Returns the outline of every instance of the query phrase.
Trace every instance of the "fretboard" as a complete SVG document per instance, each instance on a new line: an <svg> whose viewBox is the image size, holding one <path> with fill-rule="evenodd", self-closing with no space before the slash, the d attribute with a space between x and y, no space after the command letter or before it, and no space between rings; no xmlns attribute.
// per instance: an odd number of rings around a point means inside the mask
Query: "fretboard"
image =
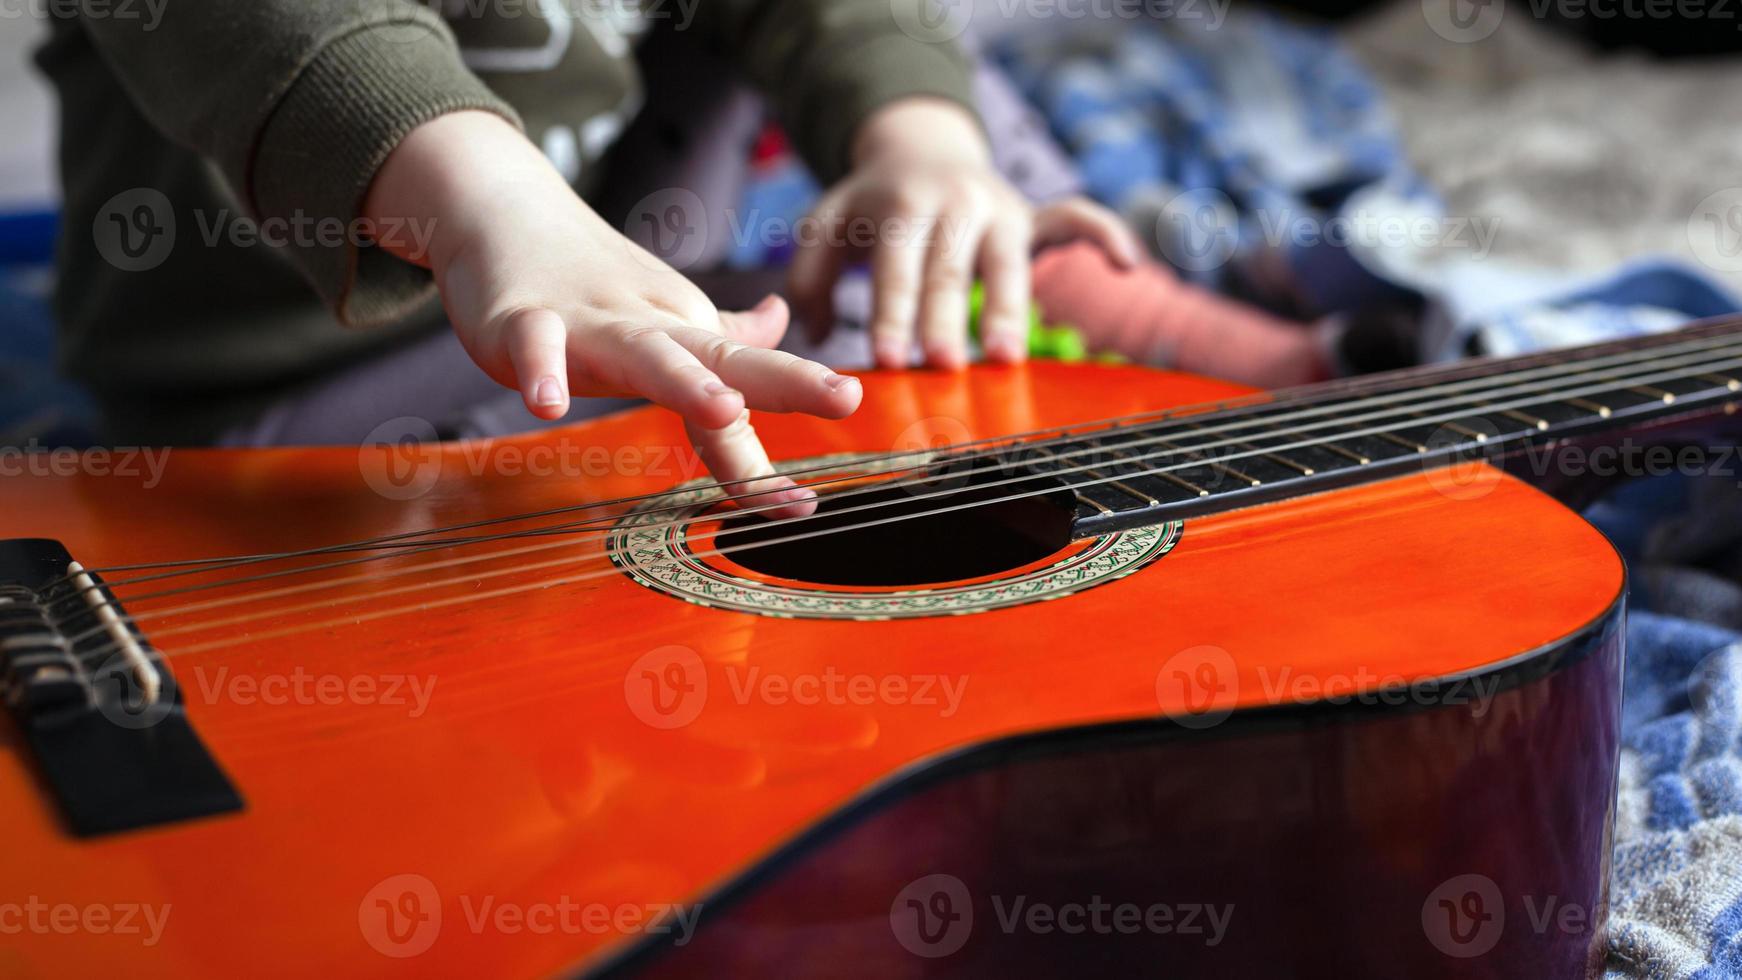
<svg viewBox="0 0 1742 980"><path fill-rule="evenodd" d="M1511 455L1548 442L1685 414L1734 411L1742 397L1742 318L1698 324L1681 331L1511 359L1480 359L1341 381L1089 427L1071 437L1015 447L1029 471L1048 475L1075 496L1080 508L1072 533L1079 537L1232 509L1484 457Z"/></svg>

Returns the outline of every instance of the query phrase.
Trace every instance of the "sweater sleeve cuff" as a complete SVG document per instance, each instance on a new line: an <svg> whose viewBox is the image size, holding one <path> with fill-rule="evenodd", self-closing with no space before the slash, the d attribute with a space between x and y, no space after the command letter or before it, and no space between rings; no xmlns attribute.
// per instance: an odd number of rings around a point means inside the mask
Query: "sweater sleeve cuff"
<svg viewBox="0 0 1742 980"><path fill-rule="evenodd" d="M419 18L400 22L367 24L333 38L307 63L279 103L257 141L246 182L254 212L261 222L276 219L292 230L284 251L345 325L366 326L392 322L413 313L429 299L434 284L430 272L368 244L358 217L373 177L393 149L411 130L435 117L460 110L491 110L519 126L516 113L464 67L451 35ZM420 229L403 229L399 233L413 237Z"/></svg>
<svg viewBox="0 0 1742 980"><path fill-rule="evenodd" d="M818 179L827 184L839 179L850 169L852 142L860 126L879 108L905 98L927 96L955 102L979 119L972 92L972 72L965 56L954 44L926 43L901 34L887 34L829 54L827 62L813 70L805 97L792 126L797 146Z"/></svg>

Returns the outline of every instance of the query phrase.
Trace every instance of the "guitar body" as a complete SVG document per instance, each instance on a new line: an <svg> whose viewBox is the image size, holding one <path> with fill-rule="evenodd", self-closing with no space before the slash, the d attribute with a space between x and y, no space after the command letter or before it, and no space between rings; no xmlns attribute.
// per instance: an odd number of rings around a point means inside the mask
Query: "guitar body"
<svg viewBox="0 0 1742 980"><path fill-rule="evenodd" d="M614 565L597 538L525 537L332 569L324 589L283 594L295 576L154 599L133 598L223 574L128 586L126 570L105 577L174 672L188 720L245 802L242 810L93 838L70 835L12 725L0 761L0 897L40 901L42 924L0 911L0 974L149 976L643 973L653 975L1042 975L1081 970L1178 976L1570 976L1594 972L1600 956L1618 734L1623 564L1603 536L1550 497L1495 469L1436 470L1037 551L1034 541L982 560L993 531L956 539L887 527L865 582L855 539L794 550L774 569L743 554L707 555L717 515L703 509L678 541L660 527L612 539L648 560ZM406 454L390 448L171 452L156 477L144 457L0 480L0 538L55 538L85 567L291 550L662 491L699 476L674 416L644 409L546 433ZM1024 368L867 375L864 408L845 422L761 415L757 426L776 460L844 460L1232 397L1241 390L1202 378L1130 368L1034 364ZM115 910L133 903L138 927L56 926L54 907Z"/></svg>

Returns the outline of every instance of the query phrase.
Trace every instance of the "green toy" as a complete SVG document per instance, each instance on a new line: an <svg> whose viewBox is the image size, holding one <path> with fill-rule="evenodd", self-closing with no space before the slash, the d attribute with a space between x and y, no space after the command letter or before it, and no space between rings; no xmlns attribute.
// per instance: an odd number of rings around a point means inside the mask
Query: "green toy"
<svg viewBox="0 0 1742 980"><path fill-rule="evenodd" d="M1067 362L1081 362L1091 360L1106 362L1123 362L1123 358L1115 354L1102 355L1091 358L1080 332L1068 324L1044 324L1037 306L1031 304L1029 314L1028 351L1030 358L1055 360ZM984 303L983 285L976 281L970 291L970 336L978 341L980 337L980 326Z"/></svg>

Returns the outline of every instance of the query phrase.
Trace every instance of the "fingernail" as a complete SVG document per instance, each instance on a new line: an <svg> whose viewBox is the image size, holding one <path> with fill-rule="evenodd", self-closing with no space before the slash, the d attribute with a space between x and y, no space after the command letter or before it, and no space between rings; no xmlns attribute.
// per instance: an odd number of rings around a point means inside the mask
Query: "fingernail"
<svg viewBox="0 0 1742 980"><path fill-rule="evenodd" d="M785 503L796 503L815 499L817 495L813 489L806 487L794 487L785 491L779 492L778 497Z"/></svg>
<svg viewBox="0 0 1742 980"><path fill-rule="evenodd" d="M541 380L536 388L535 397L536 404L543 406L559 406L563 404L564 398L560 383L553 377L548 377Z"/></svg>
<svg viewBox="0 0 1742 980"><path fill-rule="evenodd" d="M721 397L731 395L736 393L734 389L718 381L712 381L704 384L704 391L712 397Z"/></svg>
<svg viewBox="0 0 1742 980"><path fill-rule="evenodd" d="M1015 361L1022 356L1021 345L1012 337L1005 335L995 335L986 338L984 344L988 356L993 359L1005 361Z"/></svg>
<svg viewBox="0 0 1742 980"><path fill-rule="evenodd" d="M966 366L966 358L964 352L959 348L953 346L941 345L933 346L929 344L926 348L926 359L932 365L949 370L957 369Z"/></svg>
<svg viewBox="0 0 1742 980"><path fill-rule="evenodd" d="M859 383L857 378L836 373L830 373L823 378L823 383L832 390L841 390L849 386Z"/></svg>

